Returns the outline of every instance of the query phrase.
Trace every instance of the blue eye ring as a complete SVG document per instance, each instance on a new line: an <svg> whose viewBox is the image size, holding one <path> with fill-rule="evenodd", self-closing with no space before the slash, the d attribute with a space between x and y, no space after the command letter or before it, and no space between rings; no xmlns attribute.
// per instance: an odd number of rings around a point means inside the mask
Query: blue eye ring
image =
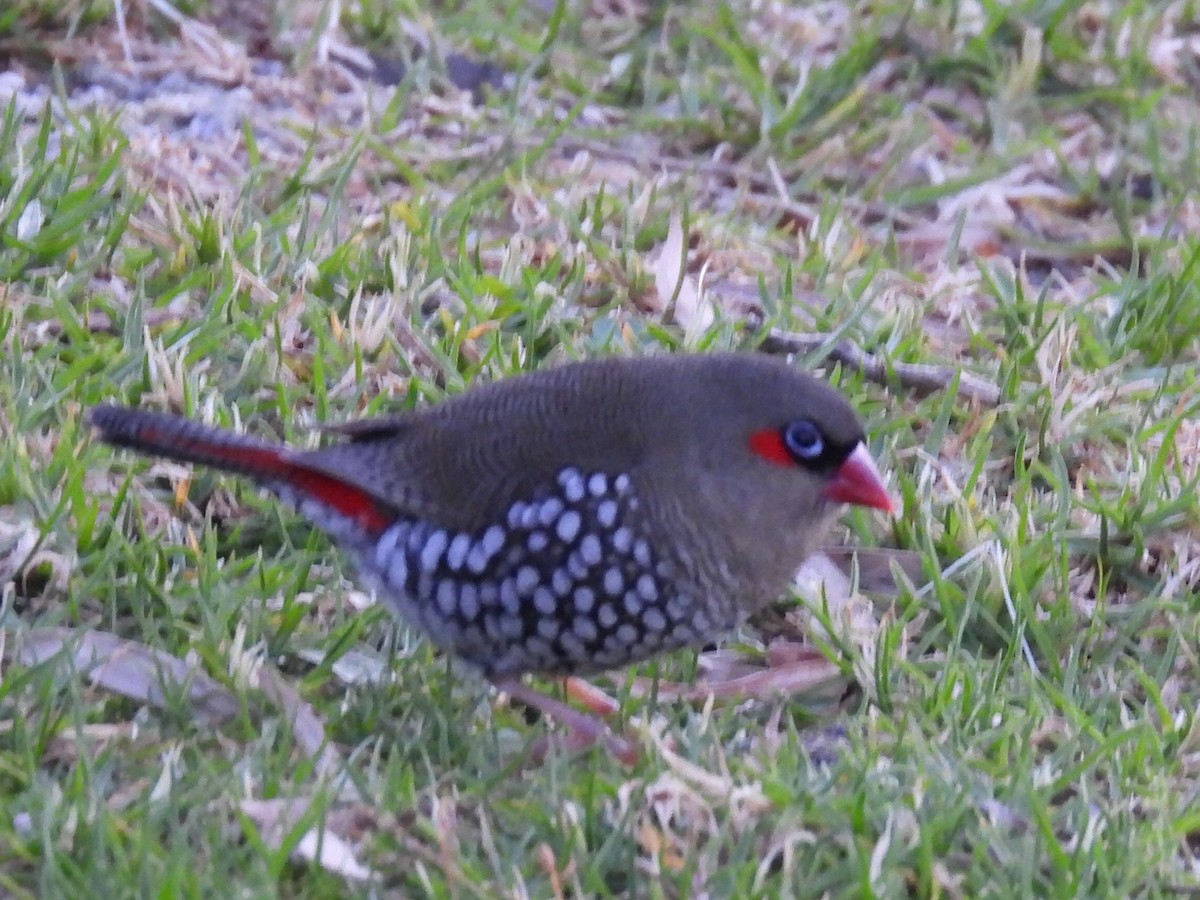
<svg viewBox="0 0 1200 900"><path fill-rule="evenodd" d="M788 424L783 430L783 441L789 453L798 461L811 462L818 460L825 453L826 447L825 437L819 427L809 420L801 419Z"/></svg>

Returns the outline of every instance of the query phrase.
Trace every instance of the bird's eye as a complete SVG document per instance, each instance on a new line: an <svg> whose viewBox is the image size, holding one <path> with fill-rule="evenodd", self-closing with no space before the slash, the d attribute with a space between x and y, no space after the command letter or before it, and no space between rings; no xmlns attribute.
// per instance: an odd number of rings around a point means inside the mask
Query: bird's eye
<svg viewBox="0 0 1200 900"><path fill-rule="evenodd" d="M825 442L822 431L813 423L805 418L791 423L785 427L783 434L785 444L789 452L799 461L813 461L821 457L825 450Z"/></svg>

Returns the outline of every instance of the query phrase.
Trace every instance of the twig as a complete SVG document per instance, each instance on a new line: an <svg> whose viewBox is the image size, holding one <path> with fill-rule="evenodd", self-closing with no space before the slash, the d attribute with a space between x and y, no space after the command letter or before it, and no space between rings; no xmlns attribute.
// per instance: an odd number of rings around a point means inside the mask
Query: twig
<svg viewBox="0 0 1200 900"><path fill-rule="evenodd" d="M216 29L204 24L180 12L167 0L145 0L146 4L178 28L181 36L193 43L208 55L210 60L220 63L225 61L232 45L220 37ZM125 30L125 20L120 0L117 1L118 26L128 63L135 71L127 34Z"/></svg>
<svg viewBox="0 0 1200 900"><path fill-rule="evenodd" d="M865 351L852 341L824 333L795 333L773 328L761 345L763 351L775 354L820 352L822 357L835 361L863 375L875 383L886 385L894 382L917 391L928 393L948 388L958 377L957 392L964 397L991 406L998 404L1000 399L1000 388L990 382L964 371L949 367L891 361Z"/></svg>
<svg viewBox="0 0 1200 900"><path fill-rule="evenodd" d="M728 162L712 159L696 160L659 153L652 158L653 166L665 172L685 174L690 177L698 176L748 184L760 192L751 198L756 202L804 218L816 217L822 199L815 194L811 195L811 203L793 200L787 190L780 191L777 179L770 170L764 171L748 163ZM622 147L584 137L565 137L556 144L561 153L573 153L582 150L595 156L639 166L646 166L646 155ZM845 208L852 208L877 220L891 222L907 227L913 225L916 220L902 211L852 198L842 198ZM541 138L534 137L531 144Z"/></svg>
<svg viewBox="0 0 1200 900"><path fill-rule="evenodd" d="M114 11L116 19L119 39L128 68L133 72L137 72L137 65L134 59L132 48L127 29L126 19L122 0L114 0Z"/></svg>

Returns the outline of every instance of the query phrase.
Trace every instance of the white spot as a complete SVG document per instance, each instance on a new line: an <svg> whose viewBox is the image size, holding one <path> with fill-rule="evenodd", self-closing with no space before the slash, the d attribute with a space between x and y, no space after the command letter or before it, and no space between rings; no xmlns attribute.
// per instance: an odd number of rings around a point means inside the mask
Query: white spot
<svg viewBox="0 0 1200 900"><path fill-rule="evenodd" d="M646 628L652 631L661 633L666 630L667 623L665 618L660 610L654 607L651 607L646 609L642 619Z"/></svg>
<svg viewBox="0 0 1200 900"><path fill-rule="evenodd" d="M501 617L494 615L487 615L483 621L484 629L490 641L495 642L499 642L503 637L503 631L501 625Z"/></svg>
<svg viewBox="0 0 1200 900"><path fill-rule="evenodd" d="M497 525L493 525L486 530L479 542L488 558L499 552L504 545L506 537L506 533L504 529Z"/></svg>
<svg viewBox="0 0 1200 900"><path fill-rule="evenodd" d="M420 558L420 566L423 571L431 573L435 571L448 542L445 531L439 529L430 534L421 551Z"/></svg>
<svg viewBox="0 0 1200 900"><path fill-rule="evenodd" d="M559 646L563 654L568 658L574 660L582 660L586 655L586 647L576 634L570 631L564 631L558 637Z"/></svg>
<svg viewBox="0 0 1200 900"><path fill-rule="evenodd" d="M498 587L496 583L492 581L487 581L480 584L479 592L481 605L490 607L495 605L498 599Z"/></svg>
<svg viewBox="0 0 1200 900"><path fill-rule="evenodd" d="M426 529L422 527L413 527L409 532L407 544L409 552L414 554L419 553L425 542Z"/></svg>
<svg viewBox="0 0 1200 900"><path fill-rule="evenodd" d="M518 594L515 580L512 578L507 578L500 584L499 594L499 598L502 605L506 612L516 615L519 611L520 607L520 598Z"/></svg>
<svg viewBox="0 0 1200 900"><path fill-rule="evenodd" d="M650 650L656 649L662 646L663 638L661 634L643 629L640 634L640 645Z"/></svg>
<svg viewBox="0 0 1200 900"><path fill-rule="evenodd" d="M568 510L561 515L558 519L555 530L558 537L562 542L567 543L574 541L580 530L582 523L582 519L579 513L573 510Z"/></svg>
<svg viewBox="0 0 1200 900"><path fill-rule="evenodd" d="M687 646L697 642L697 637L694 631L686 624L682 623L678 623L673 629L671 635L672 643L676 646Z"/></svg>
<svg viewBox="0 0 1200 900"><path fill-rule="evenodd" d="M552 573L551 580L551 585L558 596L563 597L570 593L575 583L566 570L559 568Z"/></svg>
<svg viewBox="0 0 1200 900"><path fill-rule="evenodd" d="M616 634L617 639L622 643L628 646L632 646L638 642L638 631L636 627L629 623L624 623L617 629Z"/></svg>
<svg viewBox="0 0 1200 900"><path fill-rule="evenodd" d="M375 562L380 569L387 570L391 564L393 554L405 528L401 523L386 530L377 543L375 553Z"/></svg>
<svg viewBox="0 0 1200 900"><path fill-rule="evenodd" d="M619 474L614 481L614 491L618 494L624 493L630 485L630 480L628 475L624 474Z"/></svg>
<svg viewBox="0 0 1200 900"><path fill-rule="evenodd" d="M539 530L531 533L527 540L527 545L530 551L534 553L538 553L544 550L549 544L549 539L547 533Z"/></svg>
<svg viewBox="0 0 1200 900"><path fill-rule="evenodd" d="M614 531L612 537L612 543L615 550L622 554L628 553L632 547L634 538L632 530L626 526L622 526Z"/></svg>
<svg viewBox="0 0 1200 900"><path fill-rule="evenodd" d="M559 636L560 626L557 620L553 618L546 618L539 620L537 628L539 636L549 641L555 641Z"/></svg>
<svg viewBox="0 0 1200 900"><path fill-rule="evenodd" d="M457 607L457 595L456 584L449 579L444 579L439 582L436 596L438 608L444 616L449 617L453 616Z"/></svg>
<svg viewBox="0 0 1200 900"><path fill-rule="evenodd" d="M590 588L582 586L574 590L573 599L574 607L578 613L585 614L589 612L593 607L595 603L595 592Z"/></svg>
<svg viewBox="0 0 1200 900"><path fill-rule="evenodd" d="M509 508L506 519L507 523L510 529L515 529L519 528L525 514L526 506L527 505L519 501L512 504Z"/></svg>
<svg viewBox="0 0 1200 900"><path fill-rule="evenodd" d="M649 568L652 562L652 558L649 545L644 539L640 539L634 544L633 553L634 558L641 566Z"/></svg>
<svg viewBox="0 0 1200 900"><path fill-rule="evenodd" d="M586 486L580 471L574 468L566 468L559 474L558 481L563 490L563 493L568 502L576 503L584 498L586 491Z"/></svg>
<svg viewBox="0 0 1200 900"><path fill-rule="evenodd" d="M711 622L707 614L701 610L697 610L694 614L691 621L692 625L698 633L703 634L709 632L711 628Z"/></svg>
<svg viewBox="0 0 1200 900"><path fill-rule="evenodd" d="M611 567L605 571L603 578L603 586L605 591L609 596L616 597L621 595L624 591L624 579L620 570L615 567Z"/></svg>
<svg viewBox="0 0 1200 900"><path fill-rule="evenodd" d="M607 491L608 485L606 476L602 473L594 473L589 477L587 486L589 492L593 497L598 498L602 497Z"/></svg>
<svg viewBox="0 0 1200 900"><path fill-rule="evenodd" d="M474 620L479 612L479 589L474 583L468 583L461 584L459 594L459 611L466 620Z"/></svg>
<svg viewBox="0 0 1200 900"><path fill-rule="evenodd" d="M504 615L500 617L499 624L500 630L503 635L508 638L513 639L521 637L523 633L523 623L519 616L515 615Z"/></svg>
<svg viewBox="0 0 1200 900"><path fill-rule="evenodd" d="M552 651L548 642L537 636L529 636L525 638L525 649L528 654L539 660L545 660L553 657Z"/></svg>
<svg viewBox="0 0 1200 900"><path fill-rule="evenodd" d="M488 557L481 542L477 542L470 549L466 562L467 568L472 572L476 574L482 574L485 570L489 561Z"/></svg>
<svg viewBox="0 0 1200 900"><path fill-rule="evenodd" d="M638 594L648 602L654 603L658 598L658 592L657 585L654 578L648 574L642 574L637 580L636 586Z"/></svg>
<svg viewBox="0 0 1200 900"><path fill-rule="evenodd" d="M590 566L594 566L600 563L602 556L602 546L597 536L593 534L587 534L580 543L579 553L583 562Z"/></svg>
<svg viewBox="0 0 1200 900"><path fill-rule="evenodd" d="M540 582L538 570L531 566L523 566L516 572L515 583L517 593L521 596L527 596L531 595Z"/></svg>
<svg viewBox="0 0 1200 900"><path fill-rule="evenodd" d="M386 571L387 582L394 588L400 590L405 590L408 577L408 569L405 552L396 552L392 556L390 564Z"/></svg>
<svg viewBox="0 0 1200 900"><path fill-rule="evenodd" d="M616 521L619 509L617 501L609 499L601 502L598 506L596 512L596 518L601 527L606 528L612 528Z"/></svg>
<svg viewBox="0 0 1200 900"><path fill-rule="evenodd" d="M617 623L618 617L616 610L611 604L604 604L598 609L596 618L601 627L610 628Z"/></svg>
<svg viewBox="0 0 1200 900"><path fill-rule="evenodd" d="M459 532L450 543L446 553L446 564L451 570L456 572L461 570L471 545L471 538L469 534Z"/></svg>
<svg viewBox="0 0 1200 900"><path fill-rule="evenodd" d="M557 606L557 600L552 591L543 586L536 589L533 594L533 603L538 612L546 616L551 616L555 613Z"/></svg>
<svg viewBox="0 0 1200 900"><path fill-rule="evenodd" d="M549 527L556 521L563 512L564 506L561 500L556 497L551 497L541 503L539 510L539 521L542 526Z"/></svg>
<svg viewBox="0 0 1200 900"><path fill-rule="evenodd" d="M520 526L524 529L529 530L537 526L539 515L538 505L534 504L526 505L523 510L520 522Z"/></svg>
<svg viewBox="0 0 1200 900"><path fill-rule="evenodd" d="M687 599L679 595L670 597L667 603L667 613L671 619L678 622L686 617L691 604Z"/></svg>
<svg viewBox="0 0 1200 900"><path fill-rule="evenodd" d="M584 616L579 616L574 619L571 628L572 632L583 642L590 642L595 640L598 633L596 624L591 618Z"/></svg>
<svg viewBox="0 0 1200 900"><path fill-rule="evenodd" d="M584 560L580 551L576 551L569 556L567 563L567 568L570 575L574 580L581 580L585 578L589 570L589 566Z"/></svg>
<svg viewBox="0 0 1200 900"><path fill-rule="evenodd" d="M471 548L467 557L466 563L469 570L477 574L483 574L492 558L503 548L506 537L506 532L501 526L493 525L486 530L482 536Z"/></svg>
<svg viewBox="0 0 1200 900"><path fill-rule="evenodd" d="M643 606L643 602L636 592L630 591L625 594L624 601L624 607L627 614L631 616L636 616L641 610Z"/></svg>

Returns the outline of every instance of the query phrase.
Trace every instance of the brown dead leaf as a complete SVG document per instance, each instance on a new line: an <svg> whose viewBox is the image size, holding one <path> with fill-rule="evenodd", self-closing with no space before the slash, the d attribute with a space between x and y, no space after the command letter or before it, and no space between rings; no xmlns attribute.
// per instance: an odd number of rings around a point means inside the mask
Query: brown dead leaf
<svg viewBox="0 0 1200 900"><path fill-rule="evenodd" d="M845 679L839 667L814 651L811 655L792 663L759 669L741 676L718 681L701 680L693 684L658 681L646 678L635 678L630 687L630 694L639 697L655 696L660 700L682 700L692 703L706 703L710 698L727 699L761 698L776 695L790 695L817 692L823 695L827 694L831 686Z"/></svg>
<svg viewBox="0 0 1200 900"><path fill-rule="evenodd" d="M236 698L207 675L185 661L161 651L99 630L63 628L36 628L15 636L17 645L16 658L22 664L28 666L42 665L61 655L93 684L134 700L162 708L166 705L165 687L185 691L196 716L207 725L218 726L236 715L240 708Z"/></svg>

